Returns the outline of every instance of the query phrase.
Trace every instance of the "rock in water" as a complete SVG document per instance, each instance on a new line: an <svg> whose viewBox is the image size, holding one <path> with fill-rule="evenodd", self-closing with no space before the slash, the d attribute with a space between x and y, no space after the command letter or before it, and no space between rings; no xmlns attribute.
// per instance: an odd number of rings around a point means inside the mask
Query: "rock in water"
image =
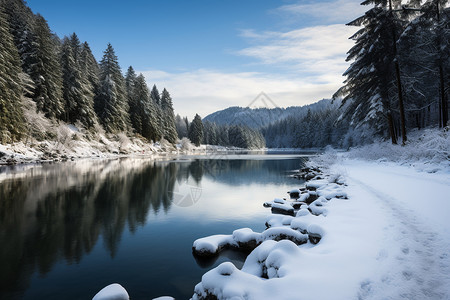
<svg viewBox="0 0 450 300"><path fill-rule="evenodd" d="M115 283L107 286L101 290L94 296L92 300L130 300L129 296L127 292L120 284Z"/></svg>

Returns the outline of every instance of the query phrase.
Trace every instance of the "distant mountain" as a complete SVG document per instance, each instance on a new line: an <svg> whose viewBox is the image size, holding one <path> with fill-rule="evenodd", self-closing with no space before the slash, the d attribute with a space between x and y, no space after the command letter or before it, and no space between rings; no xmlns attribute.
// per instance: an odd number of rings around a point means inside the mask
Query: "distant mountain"
<svg viewBox="0 0 450 300"><path fill-rule="evenodd" d="M312 104L303 106L295 106L284 108L260 108L238 107L237 106L228 108L220 111L215 112L203 118L204 121L208 121L220 125L245 125L252 128L263 128L276 122L287 118L293 116L301 118L310 110L313 112L319 111L330 106L332 100L324 99Z"/></svg>

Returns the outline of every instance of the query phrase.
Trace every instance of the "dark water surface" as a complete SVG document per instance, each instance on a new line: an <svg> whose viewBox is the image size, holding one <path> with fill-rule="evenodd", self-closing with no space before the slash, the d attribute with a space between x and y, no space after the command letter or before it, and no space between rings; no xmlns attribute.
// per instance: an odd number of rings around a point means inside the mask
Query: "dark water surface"
<svg viewBox="0 0 450 300"><path fill-rule="evenodd" d="M158 162L142 159L120 159L104 161L87 161L19 167L19 170L0 169L0 299L91 299L104 286L117 282L125 287L133 300L169 295L179 300L191 298L194 288L205 272L225 261L231 261L241 268L245 255L230 251L213 261L196 261L192 254L192 244L195 239L214 234L230 234L235 229L249 227L256 231L264 230L265 217L271 212L262 206L263 202L287 195L286 191L301 184L298 180L288 177L289 171L300 168L304 157L297 155L242 155L207 159L200 157L167 162Z"/></svg>

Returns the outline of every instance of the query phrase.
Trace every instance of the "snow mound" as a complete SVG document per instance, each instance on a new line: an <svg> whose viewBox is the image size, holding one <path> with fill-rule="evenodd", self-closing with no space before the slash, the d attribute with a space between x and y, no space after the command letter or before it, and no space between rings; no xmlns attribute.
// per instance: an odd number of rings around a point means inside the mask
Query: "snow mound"
<svg viewBox="0 0 450 300"><path fill-rule="evenodd" d="M295 243L285 240L278 242L269 240L264 242L259 246L247 257L242 270L237 269L231 262L225 262L203 275L201 283L197 284L195 288L195 293L192 298L193 300L208 299L215 297L218 299L278 299L280 291L274 287L272 280L295 276L298 271L293 266L295 261L301 260L301 252Z"/></svg>
<svg viewBox="0 0 450 300"><path fill-rule="evenodd" d="M233 239L231 235L215 235L207 237L198 239L193 243L193 247L197 255L202 256L214 255L223 250L225 247L233 245L233 246L237 246Z"/></svg>
<svg viewBox="0 0 450 300"><path fill-rule="evenodd" d="M120 284L115 283L107 286L101 290L94 296L92 300L130 300L129 296L127 292Z"/></svg>
<svg viewBox="0 0 450 300"><path fill-rule="evenodd" d="M234 231L232 235L214 235L196 240L193 244L193 251L196 256L213 256L225 249L236 249L250 252L263 242L269 240L273 240L277 241L284 240L289 240L298 245L306 243L308 240L308 236L300 232L289 227L274 227L268 229L261 233L255 232L249 228L243 228Z"/></svg>

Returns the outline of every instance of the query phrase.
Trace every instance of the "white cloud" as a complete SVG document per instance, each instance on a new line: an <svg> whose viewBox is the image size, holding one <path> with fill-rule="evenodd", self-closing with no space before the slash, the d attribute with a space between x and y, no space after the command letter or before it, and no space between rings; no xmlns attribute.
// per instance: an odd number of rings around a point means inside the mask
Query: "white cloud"
<svg viewBox="0 0 450 300"><path fill-rule="evenodd" d="M367 11L368 7L360 5L361 1L355 0L338 0L334 1L304 4L300 3L281 6L275 12L296 16L311 16L324 23L330 24L334 24L338 23L345 24L362 15Z"/></svg>
<svg viewBox="0 0 450 300"><path fill-rule="evenodd" d="M347 51L352 47L353 42L347 38L354 33L356 29L340 24L310 27L286 32L273 32L257 33L253 31L246 30L242 36L250 38L257 42L254 45L236 52L240 55L252 57L265 64L270 64L294 70L299 74L303 74L311 79L315 77L319 78L324 76L324 74L334 74L336 78L331 81L341 80L340 75L344 72L348 65L345 61Z"/></svg>
<svg viewBox="0 0 450 300"><path fill-rule="evenodd" d="M285 77L281 75L271 75L254 72L228 73L204 69L189 72L175 73L169 73L158 70L140 71L145 76L150 87L154 84L161 90L166 86L173 99L175 112L183 116L187 116L191 119L197 112L203 117L213 112L232 106L247 107L260 92L264 91L273 101L279 107L299 106L315 102L323 98L329 98L339 87L341 83L332 83L327 80L322 84L308 82L299 77Z"/></svg>

